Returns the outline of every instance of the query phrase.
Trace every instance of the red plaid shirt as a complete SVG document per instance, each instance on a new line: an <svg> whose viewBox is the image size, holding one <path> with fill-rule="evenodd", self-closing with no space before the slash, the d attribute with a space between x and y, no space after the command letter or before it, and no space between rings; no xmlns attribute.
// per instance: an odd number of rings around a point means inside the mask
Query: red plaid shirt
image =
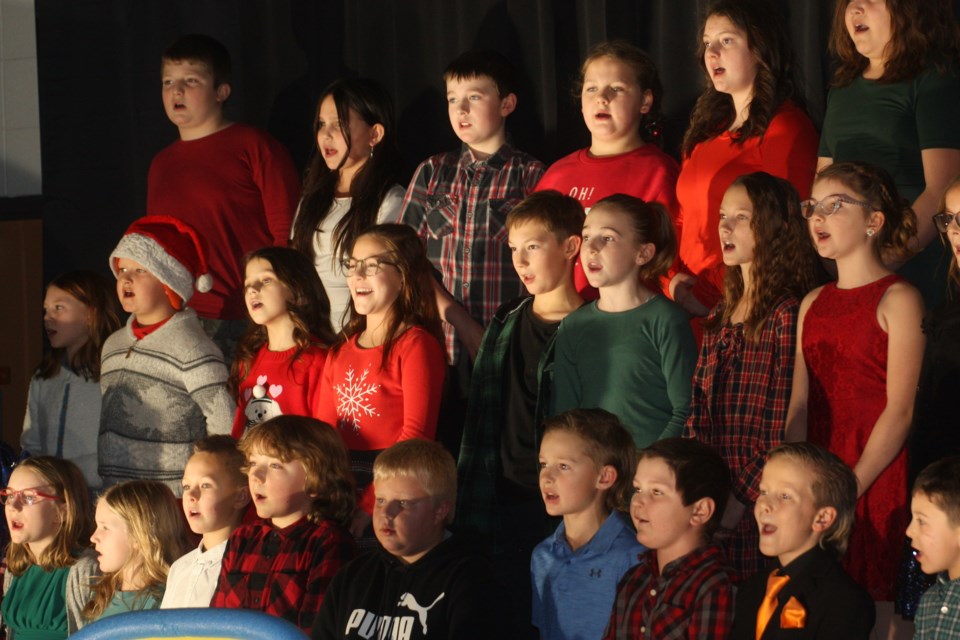
<svg viewBox="0 0 960 640"><path fill-rule="evenodd" d="M353 557L355 549L353 538L338 525L326 520L315 524L305 518L281 530L265 521L241 526L232 533L223 557L219 582L209 606L223 608L243 608L259 610L288 620L309 634L329 583L340 568Z"/></svg>
<svg viewBox="0 0 960 640"><path fill-rule="evenodd" d="M758 551L759 535L751 506L757 499L759 482L767 451L782 444L791 389L796 349L796 333L799 304L793 297L784 297L772 308L757 342L746 340L742 325L728 325L706 332L694 377L690 413L686 425L686 436L695 438L715 448L731 469L732 488L736 499L748 507L739 525L723 543L731 566L741 578L748 578L766 565L766 558ZM714 309L711 318L722 313L722 303Z"/></svg>
<svg viewBox="0 0 960 640"><path fill-rule="evenodd" d="M717 547L707 546L696 550L666 565L662 574L658 570L656 551L650 550L640 556L640 563L621 579L604 640L644 639L649 640L721 640L728 638L732 624L734 608L734 588L723 564L722 553Z"/></svg>
<svg viewBox="0 0 960 640"><path fill-rule="evenodd" d="M525 293L520 280L514 272L511 254L506 243L507 231L504 225L507 213L532 191L545 171L545 166L536 159L505 144L494 154L484 160L476 161L468 146L464 144L460 152L450 152L430 157L419 166L406 193L401 214L402 222L413 227L425 242L428 257L442 275L445 287L483 327L487 326L498 308L504 303ZM446 344L450 362L456 362L458 349L452 327L445 324Z"/></svg>

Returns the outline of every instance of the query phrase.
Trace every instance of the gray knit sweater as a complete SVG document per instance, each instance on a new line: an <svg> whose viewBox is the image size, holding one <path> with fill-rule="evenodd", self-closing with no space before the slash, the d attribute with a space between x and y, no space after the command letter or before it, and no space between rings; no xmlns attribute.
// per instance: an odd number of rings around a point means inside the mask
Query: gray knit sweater
<svg viewBox="0 0 960 640"><path fill-rule="evenodd" d="M152 479L166 482L178 496L184 468L196 440L211 434L230 434L235 408L226 386L227 372L221 352L204 332L194 311L187 309L177 313L161 327L141 340L136 340L131 327L132 321L109 337L102 350L101 385L103 396L98 448L99 470L105 488L127 479Z"/></svg>

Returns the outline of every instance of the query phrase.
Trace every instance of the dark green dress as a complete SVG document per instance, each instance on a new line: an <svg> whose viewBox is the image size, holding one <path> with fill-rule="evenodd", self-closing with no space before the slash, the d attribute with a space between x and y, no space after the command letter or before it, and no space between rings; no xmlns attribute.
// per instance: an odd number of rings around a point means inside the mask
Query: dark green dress
<svg viewBox="0 0 960 640"><path fill-rule="evenodd" d="M944 75L930 68L912 80L898 83L885 83L859 78L847 86L832 89L829 94L818 156L832 158L834 162L863 161L878 165L890 172L902 197L913 202L925 188L921 150L939 148L960 149L960 118L955 114L960 102L960 73L954 68ZM928 309L937 305L944 299L950 255L936 239L922 252L907 263L899 273L922 291Z"/></svg>
<svg viewBox="0 0 960 640"><path fill-rule="evenodd" d="M21 575L14 578L0 606L4 623L13 633L16 640L59 640L67 637L66 582L71 567L58 568L48 572L36 565L32 565Z"/></svg>

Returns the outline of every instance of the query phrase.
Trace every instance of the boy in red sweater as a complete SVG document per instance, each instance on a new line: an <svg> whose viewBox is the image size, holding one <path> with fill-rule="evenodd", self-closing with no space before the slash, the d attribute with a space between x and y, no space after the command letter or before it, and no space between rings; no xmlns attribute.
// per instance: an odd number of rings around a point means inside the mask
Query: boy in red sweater
<svg viewBox="0 0 960 640"><path fill-rule="evenodd" d="M153 159L148 176L147 213L175 216L189 223L206 239L214 285L211 292L196 295L191 302L207 332L221 349L229 363L236 342L246 326L246 313L242 298L243 276L241 267L243 255L263 246L286 246L292 218L299 196L299 177L287 150L268 134L252 127L227 120L222 107L230 95L231 60L223 44L205 35L190 34L180 38L162 54L162 97L166 115L178 127L180 139L161 151Z"/></svg>

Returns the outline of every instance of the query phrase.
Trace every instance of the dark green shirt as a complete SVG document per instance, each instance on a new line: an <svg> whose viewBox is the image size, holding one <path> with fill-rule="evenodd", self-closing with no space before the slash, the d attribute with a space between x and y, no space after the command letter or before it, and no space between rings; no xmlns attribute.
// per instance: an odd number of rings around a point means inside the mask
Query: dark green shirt
<svg viewBox="0 0 960 640"><path fill-rule="evenodd" d="M598 309L596 301L584 306L566 317L558 330L556 343L553 414L573 408L603 408L617 415L631 434L637 447L643 448L662 438L681 436L690 406L692 377L697 358L697 348L686 312L662 295L657 295L643 305L624 312L605 312Z"/></svg>

